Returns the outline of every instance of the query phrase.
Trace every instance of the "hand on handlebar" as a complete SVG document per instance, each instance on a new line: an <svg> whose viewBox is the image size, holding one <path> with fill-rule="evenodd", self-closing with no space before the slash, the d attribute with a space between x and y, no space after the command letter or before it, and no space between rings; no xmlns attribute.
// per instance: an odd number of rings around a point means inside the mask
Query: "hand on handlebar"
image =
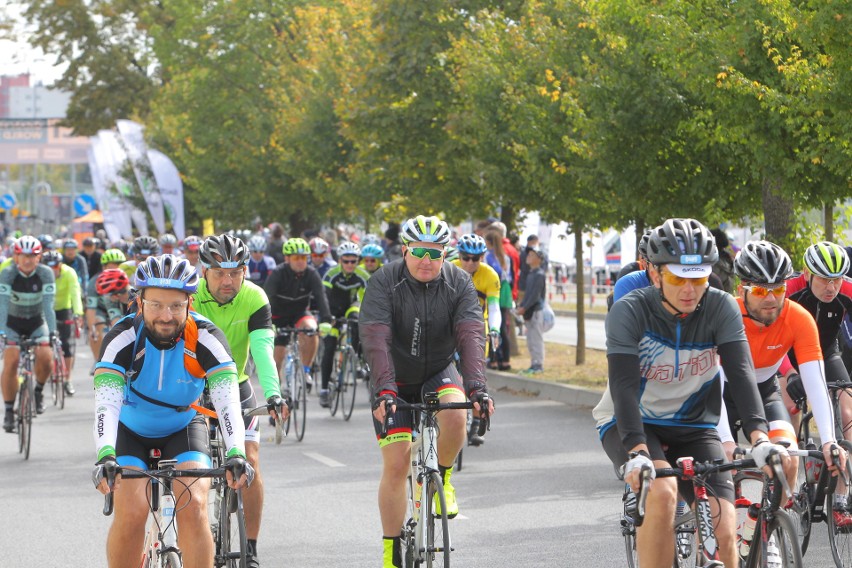
<svg viewBox="0 0 852 568"><path fill-rule="evenodd" d="M120 474L116 460L114 456L106 456L96 463L92 473L92 480L95 487L98 491L105 495L117 489L120 483L121 474Z"/></svg>
<svg viewBox="0 0 852 568"><path fill-rule="evenodd" d="M751 455L757 466L763 470L768 476L773 477L775 473L774 468L775 465L779 466L782 473L790 464L791 458L784 446L765 441L752 447ZM779 459L774 465L770 458L777 455Z"/></svg>
<svg viewBox="0 0 852 568"><path fill-rule="evenodd" d="M642 470L647 471L647 475L650 481L656 478L656 471L653 462L648 456L638 453L633 453L631 458L624 464L624 481L629 484L634 493L639 493L642 480Z"/></svg>
<svg viewBox="0 0 852 568"><path fill-rule="evenodd" d="M270 416L277 420L286 421L289 415L289 407L286 401L281 397L277 395L273 395L267 399L267 407Z"/></svg>
<svg viewBox="0 0 852 568"><path fill-rule="evenodd" d="M822 451L825 458L825 463L834 478L842 474L844 481L850 481L845 479L846 463L848 456L846 451L834 442L826 442L822 447Z"/></svg>
<svg viewBox="0 0 852 568"><path fill-rule="evenodd" d="M251 465L245 458L238 456L233 456L225 462L224 466L226 470L226 480L230 488L237 490L250 485L254 479L255 473L254 469Z"/></svg>
<svg viewBox="0 0 852 568"><path fill-rule="evenodd" d="M491 342L492 349L495 351L499 349L501 344L501 339L499 330L492 329L489 333L489 337Z"/></svg>
<svg viewBox="0 0 852 568"><path fill-rule="evenodd" d="M386 392L383 394L376 397L372 404L373 414L374 418L383 425L383 434L386 430L387 426L387 420L388 416L394 413L396 409L396 397L394 393Z"/></svg>

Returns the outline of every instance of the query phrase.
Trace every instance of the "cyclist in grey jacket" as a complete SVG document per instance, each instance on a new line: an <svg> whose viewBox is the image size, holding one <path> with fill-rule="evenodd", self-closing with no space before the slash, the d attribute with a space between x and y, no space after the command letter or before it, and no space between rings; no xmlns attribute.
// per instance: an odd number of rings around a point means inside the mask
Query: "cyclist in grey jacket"
<svg viewBox="0 0 852 568"><path fill-rule="evenodd" d="M485 327L476 291L469 275L451 263L444 262L444 247L449 241L449 227L436 217L419 216L406 222L402 228L403 259L385 265L373 274L366 289L361 309L359 328L365 357L370 368L372 387L376 398L373 407L374 424L380 447L384 466L379 491L379 503L384 539L384 568L400 567L400 534L406 511L406 477L410 463L412 417L410 412L396 412L396 398L411 403L421 402L423 392L437 392L441 402L463 402L466 396L476 404L475 411L493 412L493 403L489 399L486 410L479 407L487 393L484 372ZM438 450L438 461L445 487L447 516L451 518L459 514L454 489L450 483L452 465L466 438L466 412L462 410L446 410L439 413L438 422L441 434ZM456 351L460 355L463 384L454 363ZM383 423L387 413L388 428L384 434Z"/></svg>

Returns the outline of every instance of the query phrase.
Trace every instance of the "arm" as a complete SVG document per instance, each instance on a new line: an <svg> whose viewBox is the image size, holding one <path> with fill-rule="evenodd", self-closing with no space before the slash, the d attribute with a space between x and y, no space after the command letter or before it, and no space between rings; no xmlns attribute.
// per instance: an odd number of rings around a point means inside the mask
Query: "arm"
<svg viewBox="0 0 852 568"><path fill-rule="evenodd" d="M359 334L363 352L366 361L370 369L370 377L373 393L379 395L384 391L398 393L394 365L391 355L392 343L392 303L393 299L390 289L387 276L390 271L386 268L382 268L371 277L370 283L365 292L360 314Z"/></svg>
<svg viewBox="0 0 852 568"><path fill-rule="evenodd" d="M239 395L238 379L234 365L230 364L220 368L208 375L207 379L211 400L219 418L227 450L226 457L239 456L245 459L245 430Z"/></svg>
<svg viewBox="0 0 852 568"><path fill-rule="evenodd" d="M11 267L4 270L0 274L0 334L5 334L8 317L8 311L11 298L11 285L9 281L10 274L9 273L10 270L18 270L15 268Z"/></svg>
<svg viewBox="0 0 852 568"><path fill-rule="evenodd" d="M325 292L326 288L318 272L314 271L312 279L312 294L316 301L319 312L320 322L330 323L332 319L327 296Z"/></svg>
<svg viewBox="0 0 852 568"><path fill-rule="evenodd" d="M96 371L94 379L96 417L93 428L93 432L98 461L107 456L116 456L115 446L125 384L125 378L113 370L101 368Z"/></svg>
<svg viewBox="0 0 852 568"><path fill-rule="evenodd" d="M56 286L55 279L52 270L43 265L39 266L44 268L42 276L43 285L42 294L42 301L43 315L48 327L50 333L56 333L56 325L55 302Z"/></svg>
<svg viewBox="0 0 852 568"><path fill-rule="evenodd" d="M83 308L82 299L82 293L81 288L79 282L78 283L75 278L72 282L71 290L72 298L72 311L75 316L82 316L84 312Z"/></svg>
<svg viewBox="0 0 852 568"><path fill-rule="evenodd" d="M249 330L249 348L256 367L260 384L264 392L264 396L267 400L273 396L280 396L280 383L273 356L274 340L275 335L272 326L270 306L266 304L259 309L250 317L248 326Z"/></svg>
<svg viewBox="0 0 852 568"><path fill-rule="evenodd" d="M767 439L768 426L766 421L762 403L757 387L752 360L747 341L733 341L718 346L718 351L727 381L725 388L730 390L737 403L737 408L743 424L743 431L752 443L762 438Z"/></svg>
<svg viewBox="0 0 852 568"><path fill-rule="evenodd" d="M488 323L489 331L500 331L502 324L502 317L499 302L499 297L487 297Z"/></svg>
<svg viewBox="0 0 852 568"><path fill-rule="evenodd" d="M616 424L624 447L629 451L647 450L646 441L643 424L638 402L641 375L638 355L617 353L612 353L607 356L609 371L608 376L616 420Z"/></svg>
<svg viewBox="0 0 852 568"><path fill-rule="evenodd" d="M482 314L476 290L471 279L467 277L462 281L464 287L457 304L454 314L454 331L456 350L460 357L461 365L461 373L465 386L465 390L469 397L474 391L486 391L486 378L484 373L485 353L485 338L482 326ZM452 267L457 271L461 272L459 268Z"/></svg>

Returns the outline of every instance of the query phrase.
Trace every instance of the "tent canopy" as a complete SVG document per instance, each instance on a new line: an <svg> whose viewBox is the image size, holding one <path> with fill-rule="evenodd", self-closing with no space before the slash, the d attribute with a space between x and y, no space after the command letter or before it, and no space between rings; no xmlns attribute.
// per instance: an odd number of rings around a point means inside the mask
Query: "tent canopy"
<svg viewBox="0 0 852 568"><path fill-rule="evenodd" d="M91 211L85 215L74 219L73 222L80 223L103 223L104 220L102 212L96 209Z"/></svg>

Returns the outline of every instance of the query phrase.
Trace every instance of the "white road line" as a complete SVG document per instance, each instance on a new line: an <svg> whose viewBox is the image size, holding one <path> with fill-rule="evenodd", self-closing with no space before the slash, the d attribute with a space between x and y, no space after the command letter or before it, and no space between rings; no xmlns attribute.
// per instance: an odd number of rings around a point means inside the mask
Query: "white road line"
<svg viewBox="0 0 852 568"><path fill-rule="evenodd" d="M303 452L303 456L304 455L321 463L330 467L346 467L344 464L335 460L318 453L312 452Z"/></svg>
<svg viewBox="0 0 852 568"><path fill-rule="evenodd" d="M538 400L520 401L508 403L500 403L499 398L499 392L496 396L497 400L495 404L497 408L524 408L541 407L564 406L564 403L558 401L546 400Z"/></svg>

